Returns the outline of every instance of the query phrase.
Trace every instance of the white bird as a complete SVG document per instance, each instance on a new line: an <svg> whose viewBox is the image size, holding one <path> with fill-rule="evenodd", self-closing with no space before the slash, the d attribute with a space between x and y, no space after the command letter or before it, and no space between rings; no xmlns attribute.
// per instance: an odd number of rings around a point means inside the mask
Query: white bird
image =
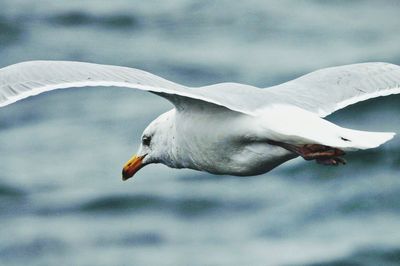
<svg viewBox="0 0 400 266"><path fill-rule="evenodd" d="M130 178L143 166L153 163L162 163L173 168L188 168L218 174L249 176L265 173L286 161L298 156L327 165L337 165L346 162L340 157L347 151L374 148L391 139L396 133L359 131L340 127L322 118L349 105L372 98L400 93L400 66L386 63L363 63L322 69L285 83L264 89L238 83L224 83L195 88L186 87L141 70L125 67L66 61L31 61L0 68L0 107L43 92L72 87L97 86L113 86L134 88L151 92L167 99L174 105L173 109L159 116L144 130L138 152L123 166L123 180Z"/></svg>

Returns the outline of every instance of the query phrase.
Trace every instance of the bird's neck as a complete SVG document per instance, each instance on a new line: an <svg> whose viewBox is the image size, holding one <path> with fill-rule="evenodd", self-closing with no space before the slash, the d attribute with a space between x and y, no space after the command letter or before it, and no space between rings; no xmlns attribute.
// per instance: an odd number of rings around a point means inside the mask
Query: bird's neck
<svg viewBox="0 0 400 266"><path fill-rule="evenodd" d="M177 121L180 118L175 109L173 109L165 113L158 118L159 126L164 134L160 134L163 138L157 142L161 143L162 152L160 152L160 156L158 159L159 162L164 164L172 168L188 168L197 169L194 166L194 161L191 155L190 143L188 141L187 136L183 133L187 130L184 129L185 125L183 125Z"/></svg>
<svg viewBox="0 0 400 266"><path fill-rule="evenodd" d="M158 130L159 130L163 133L158 135L159 139L157 139L159 153L155 160L160 163L161 163L173 168L183 168L179 162L180 158L181 158L180 153L179 146L177 143L176 115L176 111L177 110L173 109L159 116L153 123L157 123Z"/></svg>

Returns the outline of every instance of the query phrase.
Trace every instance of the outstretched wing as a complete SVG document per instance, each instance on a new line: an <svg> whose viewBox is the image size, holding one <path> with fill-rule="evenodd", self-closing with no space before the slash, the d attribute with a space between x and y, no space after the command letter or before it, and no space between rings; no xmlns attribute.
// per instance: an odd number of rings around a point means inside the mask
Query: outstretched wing
<svg viewBox="0 0 400 266"><path fill-rule="evenodd" d="M206 91L187 87L167 80L147 72L141 70L125 67L66 61L28 61L5 67L0 70L0 107L5 106L30 96L53 90L74 87L97 86L111 86L135 88L141 90L149 91L161 96L169 100L178 108L189 105L208 104L216 106L221 106L238 112L249 113L246 109L224 101L224 97L218 94L213 97L208 96Z"/></svg>
<svg viewBox="0 0 400 266"><path fill-rule="evenodd" d="M232 83L223 83L197 88L191 88L175 83L141 70L125 67L66 61L31 61L13 65L0 69L0 107L43 92L72 87L97 86L109 86L128 87L152 92L168 99L178 108L183 108L208 105L224 107L237 112L252 115L262 115L265 109L274 104L286 104L296 106L324 117L339 109L354 103L376 97L400 93L400 66L384 63L367 63L328 68L316 71L291 81L279 85L264 89L242 84Z"/></svg>
<svg viewBox="0 0 400 266"><path fill-rule="evenodd" d="M327 68L315 71L291 81L272 87L265 89L266 95L272 95L279 98L285 102L299 107L317 114L321 117L324 117L351 104L377 97L400 93L400 66L386 63L363 63Z"/></svg>

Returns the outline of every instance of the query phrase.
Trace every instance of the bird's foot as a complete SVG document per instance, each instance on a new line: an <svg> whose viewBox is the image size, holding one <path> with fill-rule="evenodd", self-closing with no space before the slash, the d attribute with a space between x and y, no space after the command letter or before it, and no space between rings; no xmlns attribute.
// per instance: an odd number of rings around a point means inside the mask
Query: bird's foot
<svg viewBox="0 0 400 266"><path fill-rule="evenodd" d="M285 143L274 141L269 141L268 144L276 145L286 149L302 157L306 160L316 160L317 164L330 165L337 166L341 164L346 164L346 162L341 156L346 155L344 151L337 148L332 147L318 144L308 144L300 146Z"/></svg>
<svg viewBox="0 0 400 266"><path fill-rule="evenodd" d="M345 152L339 149L328 146L317 144L307 144L298 148L299 154L301 156L306 160L322 159L329 158L333 158L345 155Z"/></svg>
<svg viewBox="0 0 400 266"><path fill-rule="evenodd" d="M326 165L330 165L337 166L341 164L346 164L346 162L343 158L339 157L345 155L345 152L342 150L328 146L321 145L317 144L309 144L301 146L298 150L299 150L299 155L303 157L306 160L315 160L319 164Z"/></svg>

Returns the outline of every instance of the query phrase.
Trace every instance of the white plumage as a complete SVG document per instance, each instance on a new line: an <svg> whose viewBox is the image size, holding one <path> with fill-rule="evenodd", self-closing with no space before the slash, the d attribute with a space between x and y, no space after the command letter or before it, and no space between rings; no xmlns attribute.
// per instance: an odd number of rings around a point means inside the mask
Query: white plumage
<svg viewBox="0 0 400 266"><path fill-rule="evenodd" d="M392 138L395 133L368 132L353 130L340 127L324 119L325 116L354 103L376 97L400 93L400 66L384 63L366 63L335 67L319 70L282 84L264 89L236 83L224 83L196 88L190 88L164 79L144 71L125 67L103 65L79 62L55 61L31 61L13 65L0 69L0 106L4 106L33 95L57 89L88 86L109 86L126 87L149 91L167 99L176 107L153 121L145 131L143 136L151 136L149 145L142 144L139 149L140 165L159 162L175 168L185 167L219 174L252 175L266 172L285 161L302 154L294 152L291 147L300 148L304 145L314 144L344 150L350 150L374 148Z"/></svg>

